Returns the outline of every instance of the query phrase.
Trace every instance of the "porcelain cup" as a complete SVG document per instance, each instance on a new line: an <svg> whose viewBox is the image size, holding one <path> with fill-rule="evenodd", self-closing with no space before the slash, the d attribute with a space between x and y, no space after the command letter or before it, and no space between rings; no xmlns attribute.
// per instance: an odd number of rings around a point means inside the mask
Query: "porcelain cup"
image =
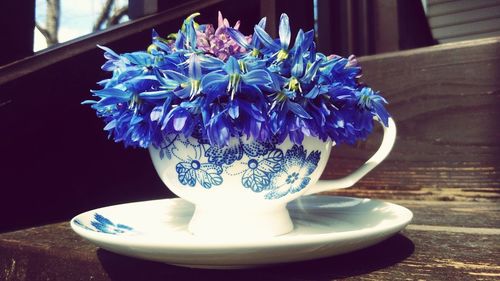
<svg viewBox="0 0 500 281"><path fill-rule="evenodd" d="M376 166L381 163L391 150L396 137L396 127L393 120L389 118L389 126L384 128L384 137L379 149L373 156L358 169L346 177L335 180L318 180L326 166L333 143L308 136L299 146L288 140L280 144L258 142L245 137L232 139L228 146L220 147L200 143L194 138L186 138L181 135L171 135L166 137L161 147L157 148L153 147L149 148L152 161L161 179L172 192L195 205L195 210L188 227L190 232L197 236L214 237L225 239L247 237L255 238L281 235L293 231L293 224L286 207L287 203L301 196L336 189L350 187Z"/></svg>

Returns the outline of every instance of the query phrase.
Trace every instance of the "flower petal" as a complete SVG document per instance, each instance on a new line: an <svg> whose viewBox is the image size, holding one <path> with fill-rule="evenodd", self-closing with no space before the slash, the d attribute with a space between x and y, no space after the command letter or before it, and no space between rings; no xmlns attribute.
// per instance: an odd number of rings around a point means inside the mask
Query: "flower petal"
<svg viewBox="0 0 500 281"><path fill-rule="evenodd" d="M227 30L229 34L234 41L241 46L246 49L251 49L252 47L248 44L247 40L243 34L239 31L233 28L227 28Z"/></svg>
<svg viewBox="0 0 500 281"><path fill-rule="evenodd" d="M209 56L200 56L202 57L198 57L200 61L201 68L207 71L212 71L221 69L224 64L225 63L221 60L215 57Z"/></svg>
<svg viewBox="0 0 500 281"><path fill-rule="evenodd" d="M188 98L191 94L191 87L189 84L189 86L176 91L174 93L176 96L182 99Z"/></svg>
<svg viewBox="0 0 500 281"><path fill-rule="evenodd" d="M296 103L295 102L287 101L287 105L290 110L298 116L305 119L312 119L312 117L305 111L303 107Z"/></svg>
<svg viewBox="0 0 500 281"><path fill-rule="evenodd" d="M306 71L304 75L301 80L306 83L310 83L315 77L318 70L320 66L320 60L316 60Z"/></svg>
<svg viewBox="0 0 500 281"><path fill-rule="evenodd" d="M251 45L255 48L259 48L260 46L260 40L258 36L254 33L252 37L252 40ZM265 29L266 23L266 17L263 17L259 22L257 25L261 27L263 29Z"/></svg>
<svg viewBox="0 0 500 281"><path fill-rule="evenodd" d="M274 41L266 32L263 28L258 25L257 24L254 28L255 35L257 35L259 39L260 39L264 46L272 50L272 51L276 51L280 49L280 46L274 42Z"/></svg>
<svg viewBox="0 0 500 281"><path fill-rule="evenodd" d="M200 80L202 75L201 70L201 66L200 61L197 55L196 54L192 54L189 59L189 77L195 80Z"/></svg>
<svg viewBox="0 0 500 281"><path fill-rule="evenodd" d="M261 70L254 70L249 72L242 75L241 74L242 79L246 84L251 85L256 85L254 86L261 85L265 85L269 84L273 82L268 72L264 70L260 69Z"/></svg>
<svg viewBox="0 0 500 281"><path fill-rule="evenodd" d="M291 34L289 20L288 15L284 13L280 15L279 31L279 35L281 46L282 49L287 50L289 46L291 37Z"/></svg>
<svg viewBox="0 0 500 281"><path fill-rule="evenodd" d="M291 71L291 75L298 78L303 76L304 72L305 65L304 64L304 60L302 54L299 50L300 50L300 48L295 51L293 65Z"/></svg>
<svg viewBox="0 0 500 281"><path fill-rule="evenodd" d="M240 68L238 62L238 60L232 56L230 56L223 68L226 72L228 74L239 74L241 73Z"/></svg>
<svg viewBox="0 0 500 281"><path fill-rule="evenodd" d="M164 99L170 96L171 96L171 91L165 90L159 90L161 91L157 91L143 92L139 94L139 97L143 99L148 100Z"/></svg>
<svg viewBox="0 0 500 281"><path fill-rule="evenodd" d="M184 127L186 123L186 121L188 117L188 115L184 114L177 116L173 118L173 126L176 131L181 132Z"/></svg>
<svg viewBox="0 0 500 281"><path fill-rule="evenodd" d="M229 109L228 112L231 118L233 119L237 119L239 116L239 106L237 100L233 100L229 105Z"/></svg>
<svg viewBox="0 0 500 281"><path fill-rule="evenodd" d="M125 92L125 91L114 88L104 88L106 89L98 90L93 90L91 91L94 95L102 98L109 97L113 97L126 99L130 99L131 95L131 93Z"/></svg>
<svg viewBox="0 0 500 281"><path fill-rule="evenodd" d="M121 57L118 54L109 48L101 45L97 45L97 47L105 51L104 57L107 59L118 59Z"/></svg>
<svg viewBox="0 0 500 281"><path fill-rule="evenodd" d="M170 70L163 71L164 74L171 79L172 79L180 83L183 83L189 80L189 78L185 75L176 71L171 70Z"/></svg>

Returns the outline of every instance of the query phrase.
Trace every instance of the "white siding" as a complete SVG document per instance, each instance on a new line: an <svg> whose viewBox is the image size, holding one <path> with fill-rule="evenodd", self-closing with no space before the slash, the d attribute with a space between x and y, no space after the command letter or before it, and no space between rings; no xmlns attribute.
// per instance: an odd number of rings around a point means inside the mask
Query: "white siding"
<svg viewBox="0 0 500 281"><path fill-rule="evenodd" d="M435 39L442 43L447 42L452 42L500 35L500 0L427 0L427 15L432 32Z"/></svg>

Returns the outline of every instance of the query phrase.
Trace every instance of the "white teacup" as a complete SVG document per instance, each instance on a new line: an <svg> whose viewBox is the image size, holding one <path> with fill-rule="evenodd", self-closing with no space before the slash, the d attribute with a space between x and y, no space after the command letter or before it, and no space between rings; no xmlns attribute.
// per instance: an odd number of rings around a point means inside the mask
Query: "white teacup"
<svg viewBox="0 0 500 281"><path fill-rule="evenodd" d="M255 142L253 139L233 138L227 147L217 147L199 143L195 138L186 138L180 135L167 136L161 148L150 147L149 151L154 165L162 180L174 194L196 205L195 211L189 225L189 231L196 235L221 238L240 237L264 237L275 236L287 233L294 228L286 207L287 203L299 197L324 191L350 187L376 166L381 163L391 150L396 137L396 128L393 120L389 118L389 126L384 128L384 137L381 145L377 152L357 170L346 177L336 180L319 180L329 158L332 142L310 137L306 137L301 145L295 145L288 139L281 144Z"/></svg>

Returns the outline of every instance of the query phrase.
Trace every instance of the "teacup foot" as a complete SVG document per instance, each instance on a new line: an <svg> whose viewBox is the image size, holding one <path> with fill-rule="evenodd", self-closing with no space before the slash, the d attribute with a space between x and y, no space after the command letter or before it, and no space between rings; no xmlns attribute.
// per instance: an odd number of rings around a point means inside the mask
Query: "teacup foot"
<svg viewBox="0 0 500 281"><path fill-rule="evenodd" d="M293 224L285 204L284 206L255 210L250 209L240 210L235 210L235 208L228 208L200 206L196 206L195 211L189 225L189 231L193 234L197 236L229 239L234 238L262 238L282 235L288 233L293 230Z"/></svg>

